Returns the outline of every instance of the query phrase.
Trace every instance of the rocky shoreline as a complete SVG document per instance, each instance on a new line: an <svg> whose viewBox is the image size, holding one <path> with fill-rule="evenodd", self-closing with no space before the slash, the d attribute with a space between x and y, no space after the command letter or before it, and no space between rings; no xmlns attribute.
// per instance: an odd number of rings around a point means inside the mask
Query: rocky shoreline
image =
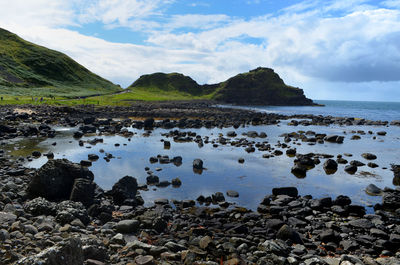
<svg viewBox="0 0 400 265"><path fill-rule="evenodd" d="M94 175L88 168L65 160L51 159L40 169L24 168L25 158L13 158L0 149L0 264L230 264L400 264L400 191L386 188L382 192L382 203L375 205L375 214L366 214L364 206L354 205L348 196L313 198L309 195L301 196L295 187L277 188L267 192L256 211L231 205L222 193L205 198L194 198L182 201L159 199L150 207L144 207L139 191L145 187L133 177L127 176L119 180L110 191L105 191L96 185ZM216 128L231 127L236 128L250 124L256 125L279 124L281 120L289 120L291 126L301 125L371 125L388 126L389 122L306 115L287 116L274 114L257 113L252 111L214 107L212 102L200 102L137 103L131 107L100 107L2 106L0 118L0 138L2 142L15 138L35 136L54 137L55 133L51 126L79 126L80 130L74 135L77 139L86 133L101 132L116 134L129 134L123 129L130 126L147 130L158 128L174 129L183 128ZM283 142L306 138L306 142L322 141L341 142L336 136L311 134L303 135L289 134L282 136ZM300 168L316 161L316 156L298 156L294 166ZM399 166L393 165L394 177L400 178ZM335 169L334 159L326 163L327 170ZM201 161L194 161L193 167L202 168ZM400 122L391 122L391 126L399 126ZM228 136L219 142L229 142Z"/></svg>

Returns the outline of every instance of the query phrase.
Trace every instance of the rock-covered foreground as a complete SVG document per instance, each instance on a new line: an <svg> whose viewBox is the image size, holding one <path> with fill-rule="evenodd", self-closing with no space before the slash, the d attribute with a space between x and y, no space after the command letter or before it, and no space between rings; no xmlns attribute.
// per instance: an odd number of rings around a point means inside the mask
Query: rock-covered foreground
<svg viewBox="0 0 400 265"><path fill-rule="evenodd" d="M80 165L66 160L52 160L51 154L46 154L50 161L38 170L23 167L24 160L13 160L5 153L0 151L0 264L40 264L44 265L71 264L255 264L337 264L341 265L362 264L400 264L400 190L381 189L369 185L366 191L382 194L382 203L375 205L375 214L366 214L364 207L352 204L351 199L345 196L334 198L313 198L309 196L298 196L303 193L292 187L280 188L267 191L256 212L230 205L221 192L206 198L199 197L196 201L213 203L212 207L204 207L192 200L178 201L156 200L154 207L144 207L139 191L142 186L134 177L124 176L107 192L96 185L93 173L84 166L99 157L90 157ZM327 125L332 124L351 125L364 124L387 125L384 121L373 121L305 115L288 117L274 114L261 114L248 111L213 108L205 102L188 105L171 103L148 105L139 103L134 107L109 109L35 107L33 114L17 113L10 107L1 107L0 124L0 136L2 140L19 137L36 136L54 137L55 131L48 125L81 126L74 138L78 139L84 134L98 131L125 134L123 123L138 128L188 128L238 126L249 124L278 124L280 119L308 118L302 121L293 120L290 125ZM291 134L283 135L285 144L300 139L306 142L326 141L340 144L343 140L334 135L307 134L301 135ZM286 154L296 156L294 169L305 171L317 162L320 155L306 155L296 154L296 150L288 149ZM327 173L337 168L337 163L346 163L341 156L336 161L330 158L323 164ZM168 158L154 157L154 162L166 162L178 165L183 161L181 157ZM127 120L115 123L111 117L148 117L143 121ZM201 170L203 166L202 160L194 160L192 168ZM400 166L393 165L394 178L400 178ZM268 136L248 131L247 136L263 138ZM174 133L170 135L183 142L187 136ZM362 156L370 161L375 159L374 154L367 153ZM358 167L358 161L351 161L348 166ZM228 197L239 196L235 191L229 191ZM164 117L162 121L155 121L150 117ZM233 141L222 137L218 143ZM235 132L229 132L227 137L235 137ZM179 117L171 121L166 117ZM267 145L256 147L269 149Z"/></svg>
<svg viewBox="0 0 400 265"><path fill-rule="evenodd" d="M155 206L146 208L142 206L143 202L138 191L138 185L135 178L127 176L118 181L110 191L103 191L94 183L91 172L85 168L65 160L51 160L39 170L27 169L4 158L1 162L0 183L0 264L65 264L69 265L86 264L297 264L399 264L400 232L400 191L385 189L383 197L383 204L376 206L376 214L365 214L364 207L351 204L351 199L345 196L314 199L310 196L299 196L297 189L293 187L272 189L272 194L265 197L256 212L237 207L225 208L224 197L217 207L195 206L194 201L170 201L161 199L155 201ZM54 186L58 189L58 197L51 192ZM20 174L10 174L16 166ZM378 208L391 209L384 212ZM41 191L37 186L40 180Z"/></svg>

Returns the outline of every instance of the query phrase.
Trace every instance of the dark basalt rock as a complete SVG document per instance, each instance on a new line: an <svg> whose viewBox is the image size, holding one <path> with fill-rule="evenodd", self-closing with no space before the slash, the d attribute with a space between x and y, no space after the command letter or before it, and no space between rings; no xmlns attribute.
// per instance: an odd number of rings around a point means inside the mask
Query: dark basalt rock
<svg viewBox="0 0 400 265"><path fill-rule="evenodd" d="M71 192L76 178L85 179L92 182L94 177L93 173L86 168L84 168L65 159L58 159L56 160L50 160L37 171L30 182L27 190L29 195L32 197L43 197L49 200L66 200L70 199Z"/></svg>
<svg viewBox="0 0 400 265"><path fill-rule="evenodd" d="M46 265L57 265L61 264L66 265L76 265L84 263L84 257L81 240L77 238L71 238L57 244L56 246L48 248L39 253L39 254L23 258L15 264L22 265L35 265L39 264Z"/></svg>
<svg viewBox="0 0 400 265"><path fill-rule="evenodd" d="M130 199L135 199L137 191L138 186L136 178L130 176L126 176L122 178L119 181L113 185L111 192L110 192L112 196L114 201L117 205L121 205L125 200Z"/></svg>
<svg viewBox="0 0 400 265"><path fill-rule="evenodd" d="M283 187L279 188L273 188L272 191L273 195L277 196L280 195L286 195L292 197L297 197L298 195L298 191L296 187Z"/></svg>

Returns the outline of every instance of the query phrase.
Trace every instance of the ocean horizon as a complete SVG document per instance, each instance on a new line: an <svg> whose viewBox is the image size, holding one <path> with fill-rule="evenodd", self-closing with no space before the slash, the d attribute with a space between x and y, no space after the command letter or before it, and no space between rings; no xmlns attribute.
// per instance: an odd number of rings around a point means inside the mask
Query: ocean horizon
<svg viewBox="0 0 400 265"><path fill-rule="evenodd" d="M276 113L286 115L303 114L307 114L338 117L346 117L378 121L389 121L400 120L400 102L367 101L324 100L314 100L315 103L325 105L323 106L229 106L231 107L235 107L255 110L258 111L270 113Z"/></svg>

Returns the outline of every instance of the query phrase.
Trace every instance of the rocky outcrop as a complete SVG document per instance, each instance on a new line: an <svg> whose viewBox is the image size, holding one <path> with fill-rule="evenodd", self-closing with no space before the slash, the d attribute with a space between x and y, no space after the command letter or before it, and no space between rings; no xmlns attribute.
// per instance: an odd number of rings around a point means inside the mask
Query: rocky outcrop
<svg viewBox="0 0 400 265"><path fill-rule="evenodd" d="M88 206L93 202L93 200L95 185L93 182L94 176L92 172L86 168L65 159L59 159L55 160L50 160L37 171L30 183L27 190L30 197L42 197L48 200L53 201L72 200L79 201Z"/></svg>
<svg viewBox="0 0 400 265"><path fill-rule="evenodd" d="M220 84L213 98L218 101L221 101L227 103L243 105L314 105L313 101L305 97L303 90L295 87L287 86L279 76L273 69L260 67L249 72L237 75Z"/></svg>

